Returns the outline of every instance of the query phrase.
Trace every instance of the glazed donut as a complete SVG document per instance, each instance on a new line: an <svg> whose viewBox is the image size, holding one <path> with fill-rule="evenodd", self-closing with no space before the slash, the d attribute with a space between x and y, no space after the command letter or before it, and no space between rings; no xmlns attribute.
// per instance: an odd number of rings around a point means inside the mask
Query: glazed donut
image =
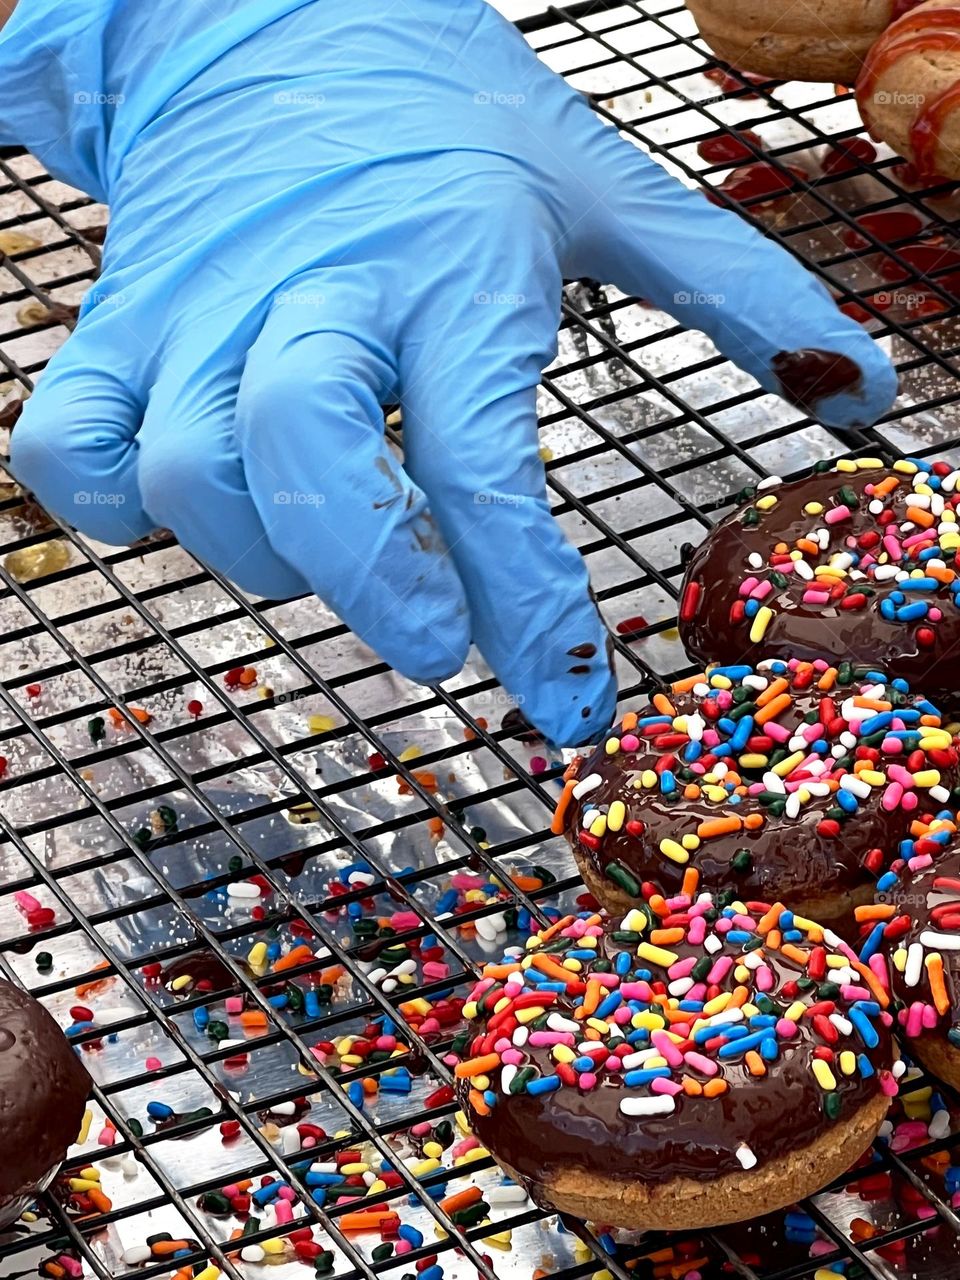
<svg viewBox="0 0 960 1280"><path fill-rule="evenodd" d="M769 1213L820 1189L852 1165L876 1135L895 1090L888 996L878 978L835 934L778 906L736 901L724 906L694 889L694 896L650 897L612 926L597 914L568 915L486 968L463 1010L474 1031L452 1063L467 1123L509 1176L521 1182L540 1205L606 1225L635 1229L694 1230Z"/></svg>
<svg viewBox="0 0 960 1280"><path fill-rule="evenodd" d="M775 478L762 483L748 503L719 523L691 557L681 589L678 629L692 660L740 664L768 657L811 659L831 655L885 671L891 678L903 678L949 709L958 689L957 658L960 653L960 577L953 566L960 543L960 473L945 463L898 461L889 469L879 459L863 458L820 467L809 477L786 484Z"/></svg>
<svg viewBox="0 0 960 1280"><path fill-rule="evenodd" d="M857 100L863 120L873 137L884 142L913 164L919 179L960 178L960 6L937 0L928 0L906 14L886 30L867 55L856 85Z"/></svg>
<svg viewBox="0 0 960 1280"><path fill-rule="evenodd" d="M686 0L702 36L716 55L736 68L776 78L853 84L869 49L892 20L919 0Z"/></svg>
<svg viewBox="0 0 960 1280"><path fill-rule="evenodd" d="M14 1220L37 1194L49 1184L79 1132L91 1081L79 1058L48 1011L19 987L0 979L0 1112L3 1118L3 1143L5 1158L0 1166L0 1226Z"/></svg>
<svg viewBox="0 0 960 1280"><path fill-rule="evenodd" d="M960 772L958 751L933 704L874 673L814 663L770 661L757 666L718 667L680 682L638 712L628 714L588 759L576 758L568 770L552 828L567 835L586 885L610 912L625 912L651 884L666 895L682 891L692 868L704 889L722 896L772 899L829 924L852 925L855 905L872 902L877 878L903 853L904 841L944 840Z"/></svg>
<svg viewBox="0 0 960 1280"><path fill-rule="evenodd" d="M940 1079L960 1090L960 849L953 848L940 858L916 857L909 864L884 876L878 885L878 897L875 906L858 908L858 917L871 927L860 956L866 960L884 948L889 950L890 985L896 1001L896 1020L907 1051Z"/></svg>

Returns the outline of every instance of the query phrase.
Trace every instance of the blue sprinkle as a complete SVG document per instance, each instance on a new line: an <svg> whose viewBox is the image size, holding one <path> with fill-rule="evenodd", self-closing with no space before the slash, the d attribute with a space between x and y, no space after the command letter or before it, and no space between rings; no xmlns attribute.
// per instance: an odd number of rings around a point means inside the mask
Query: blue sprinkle
<svg viewBox="0 0 960 1280"><path fill-rule="evenodd" d="M683 755L684 762L691 763L699 759L703 752L702 742L694 741L690 741L684 750Z"/></svg>
<svg viewBox="0 0 960 1280"><path fill-rule="evenodd" d="M355 1107L363 1110L364 1100L364 1092L361 1080L353 1080L348 1086L347 1092L348 1096Z"/></svg>
<svg viewBox="0 0 960 1280"><path fill-rule="evenodd" d="M857 1055L857 1064L860 1075L865 1078L868 1078L875 1074L875 1070L871 1061L866 1054L861 1053Z"/></svg>
<svg viewBox="0 0 960 1280"><path fill-rule="evenodd" d="M662 794L672 794L676 789L676 780L673 771L665 770L660 776L660 788Z"/></svg>
<svg viewBox="0 0 960 1280"><path fill-rule="evenodd" d="M439 1264L434 1264L420 1272L420 1280L443 1280L444 1270Z"/></svg>
<svg viewBox="0 0 960 1280"><path fill-rule="evenodd" d="M304 1179L307 1186L312 1187L329 1187L338 1185L344 1181L344 1176L337 1172L315 1172L311 1170L304 1175Z"/></svg>
<svg viewBox="0 0 960 1280"><path fill-rule="evenodd" d="M882 600L880 604L880 612L882 617L888 621L896 621L896 607L889 597Z"/></svg>
<svg viewBox="0 0 960 1280"><path fill-rule="evenodd" d="M554 1075L550 1075L533 1079L528 1082L525 1088L527 1093L534 1096L538 1096L555 1090L559 1088L561 1084L560 1076Z"/></svg>
<svg viewBox="0 0 960 1280"><path fill-rule="evenodd" d="M940 710L926 698L916 703L918 712L925 714L940 716L941 714Z"/></svg>
<svg viewBox="0 0 960 1280"><path fill-rule="evenodd" d="M411 1225L405 1224L401 1224L398 1230L398 1236L409 1243L415 1249L421 1247L424 1241L424 1236L420 1231Z"/></svg>
<svg viewBox="0 0 960 1280"><path fill-rule="evenodd" d="M316 991L312 989L308 989L305 993L304 1001L306 1014L310 1017L318 1017L321 1012L321 1006L319 997Z"/></svg>
<svg viewBox="0 0 960 1280"><path fill-rule="evenodd" d="M412 1081L409 1073L405 1068L399 1067L381 1075L379 1079L379 1087L382 1092L409 1094L412 1089Z"/></svg>
<svg viewBox="0 0 960 1280"><path fill-rule="evenodd" d="M747 665L733 665L724 667L720 666L711 669L710 676L717 675L723 676L733 681L739 681L752 674L753 668Z"/></svg>
<svg viewBox="0 0 960 1280"><path fill-rule="evenodd" d="M146 1110L148 1115L155 1120L161 1120L171 1118L174 1113L173 1108L159 1101L152 1101L147 1104Z"/></svg>
<svg viewBox="0 0 960 1280"><path fill-rule="evenodd" d="M898 876L893 872L888 871L880 878L877 884L877 888L878 892L885 892L889 889L893 888L898 882Z"/></svg>
<svg viewBox="0 0 960 1280"><path fill-rule="evenodd" d="M902 591L896 590L890 593L888 598L896 605L901 605L905 603L905 597Z"/></svg>
<svg viewBox="0 0 960 1280"><path fill-rule="evenodd" d="M286 1007L289 1002L289 998L286 994L282 992L268 997L268 1001L272 1008L282 1009Z"/></svg>
<svg viewBox="0 0 960 1280"><path fill-rule="evenodd" d="M927 603L923 601L919 601L898 608L896 615L897 620L903 622L907 622L921 619L926 617L929 607Z"/></svg>
<svg viewBox="0 0 960 1280"><path fill-rule="evenodd" d="M852 813L856 812L859 808L859 803L856 796L849 792L841 789L836 794L835 798L837 803L845 812Z"/></svg>
<svg viewBox="0 0 960 1280"><path fill-rule="evenodd" d="M894 717L892 712L883 712L869 718L861 723L860 730L861 736L868 736L883 729L885 729L891 725Z"/></svg>
<svg viewBox="0 0 960 1280"><path fill-rule="evenodd" d="M922 591L927 592L931 591L935 592L939 590L940 583L935 579L923 577L925 578L911 578L903 583L904 589L910 591Z"/></svg>
<svg viewBox="0 0 960 1280"><path fill-rule="evenodd" d="M860 958L863 963L867 963L872 956L877 953L882 942L885 926L885 922L881 921L873 928L864 943L860 953Z"/></svg>
<svg viewBox="0 0 960 1280"><path fill-rule="evenodd" d="M206 1007L201 1006L194 1009L193 1014L193 1018L195 1026L198 1030L203 1031L209 1023L210 1019L209 1012Z"/></svg>
<svg viewBox="0 0 960 1280"><path fill-rule="evenodd" d="M754 618L758 612L760 607L760 601L756 599L750 599L746 601L744 613L747 618Z"/></svg>
<svg viewBox="0 0 960 1280"><path fill-rule="evenodd" d="M884 674L875 670L871 670L866 673L865 678L866 681L872 683L879 683L886 684L888 681L888 677Z"/></svg>
<svg viewBox="0 0 960 1280"><path fill-rule="evenodd" d="M760 1051L762 1058L766 1061L775 1061L778 1059L780 1050L776 1037L767 1035L761 1042L760 1047Z"/></svg>
<svg viewBox="0 0 960 1280"><path fill-rule="evenodd" d="M668 1066L656 1068L641 1068L625 1072L623 1076L623 1083L629 1087L636 1087L645 1085L658 1078L669 1078L673 1070Z"/></svg>

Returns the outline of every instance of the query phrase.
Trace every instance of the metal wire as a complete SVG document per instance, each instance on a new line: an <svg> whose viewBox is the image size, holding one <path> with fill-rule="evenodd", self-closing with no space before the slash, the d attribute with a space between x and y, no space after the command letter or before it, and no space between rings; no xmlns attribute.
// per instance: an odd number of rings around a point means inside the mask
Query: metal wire
<svg viewBox="0 0 960 1280"><path fill-rule="evenodd" d="M457 923L497 915L507 903L541 921L544 898L577 887L574 876L527 892L504 869L546 841L556 767L534 775L516 750L513 726L490 726L472 707L497 686L483 674L454 687L415 690L400 705L358 710L355 689L387 671L373 658L331 676L314 660L317 649L347 636L337 622L289 632L275 602L253 603L215 572L198 564L170 580L161 567L175 545L169 536L102 556L62 524L52 528L72 549L72 563L34 583L19 583L2 561L51 537L23 523L24 499L13 495L0 503L0 748L29 762L0 776L0 845L19 869L0 886L0 899L35 890L57 906L57 920L26 938L15 930L0 940L0 970L16 980L16 953L78 936L98 960L83 971L41 979L31 990L50 1000L84 982L119 981L132 1008L109 1032L161 1031L180 1056L157 1071L136 1070L94 1087L93 1102L117 1129L116 1154L132 1153L156 1186L155 1194L78 1223L47 1193L42 1224L26 1235L0 1236L0 1272L10 1274L38 1249L71 1249L99 1280L113 1277L98 1238L147 1211L174 1208L197 1247L177 1264L214 1260L232 1280L247 1277L196 1201L223 1183L216 1173L178 1181L165 1166L161 1145L235 1119L251 1153L239 1177L272 1173L291 1183L338 1256L338 1274L372 1279L433 1254L459 1250L485 1280L497 1274L482 1254L490 1226L457 1227L430 1191L445 1180L397 1166L403 1185L362 1203L388 1203L417 1195L444 1235L406 1256L373 1261L338 1225L345 1209L315 1204L295 1165L261 1134L258 1113L305 1093L335 1099L350 1137L324 1139L311 1156L366 1142L388 1160L398 1120L378 1122L343 1089L378 1066L336 1076L311 1055L309 1037L337 1033L348 1021L387 1015L435 1082L449 1081L445 1040L427 1042L398 1009L412 993L386 994L367 974L360 945L344 945L329 917L348 903L388 893L418 920L398 941L435 936L457 966L448 979L415 989L427 995L469 982L477 963L455 930L426 906L421 890L465 867L503 884L506 899L466 910ZM666 367L651 356L684 333L678 324L640 335L627 321L638 305L587 282L568 288L562 312L562 356L544 376L543 438L573 427L572 444L545 464L554 513L575 525L583 554L618 565L596 594L611 625L641 600L661 601L659 615L613 631L624 697L688 670L678 645L669 643L684 552L669 537L681 525L695 541L734 498L734 488L769 475L766 462L811 424L798 413L747 432L731 429L732 413L748 411L761 393L722 381L723 358L710 353ZM858 447L898 455L898 430L949 405L955 396L954 320L960 313L948 267L926 275L856 222L863 213L913 206L942 234L935 203L947 189L902 190L891 157L859 166L874 184L866 205L838 199L831 180L793 175L795 154L857 133L824 129L821 112L842 99L815 89L800 107L787 105L775 84L742 83L700 100L688 93L688 80L713 66L679 4L587 0L547 11L518 24L540 53L583 86L596 76L595 109L690 181L712 185L719 199L749 218L764 201L738 204L716 182L728 167L695 161L696 146L730 129L729 105L740 108L735 128L791 126L803 142L748 149L803 192L815 212L765 229L808 263L845 300L860 303L893 347L913 391L878 427L843 437L820 431L828 455ZM0 151L0 195L20 203L0 230L42 228L46 243L1 259L8 280L0 305L71 300L97 275L100 235L86 199L64 191L19 152ZM138 976L144 965L189 954L200 946L214 953L266 1026L245 1048L287 1050L314 1075L242 1103L223 1087L214 1069L236 1049L198 1050L179 1022L223 995L199 992L171 1005ZM267 999L272 977L253 977L236 957L266 931L293 923L310 939L316 958L292 973L304 977L337 963L353 982L354 1002L291 1025ZM786 1280L838 1262L890 1280L883 1249L922 1238L931 1220L917 1217L855 1244L816 1200L802 1206L835 1251L818 1261L749 1261L727 1231L703 1238L720 1271L753 1280ZM368 865L374 884L305 901L283 875L287 853L261 853L247 827L307 801L321 818L309 857L334 856ZM179 885L128 831L128 812L172 793L189 800L194 814L189 829L169 833L162 846L171 853L203 837L217 837L239 859L240 869ZM340 718L335 729L277 742L268 729L278 696L240 704L223 692L225 671L282 656L297 682L283 697L320 697ZM944 304L937 322L896 318L877 304L877 283L854 289L843 273L862 256L853 250L809 253L808 237L826 228L854 231L903 271L896 289L924 291ZM229 814L209 796L210 784L230 780L239 763L233 756L193 770L178 752L199 731L243 741L243 767L268 767L283 784L281 797ZM131 1090L191 1078L202 1081L221 1109L145 1135L129 1124L122 1097ZM958 1214L917 1170L922 1159L959 1148L960 1131L902 1155L878 1142L873 1166L908 1184L943 1228L960 1235ZM422 770L479 752L504 774L452 812L422 780ZM261 920L213 927L194 905L198 897L255 874L269 886L270 904ZM377 841L432 818L445 823L447 860L396 875ZM582 1224L569 1224L593 1257L555 1269L567 1280L604 1268L620 1280L649 1274L648 1254L671 1241L646 1242L613 1253ZM335 801L354 787L398 776L414 807L359 830L344 819ZM462 722L465 739L407 761L385 730L400 717L437 713ZM191 938L126 959L111 939L137 912L166 911ZM528 832L488 847L462 816L490 801L524 804L539 817ZM361 741L380 760L347 781L308 779L301 766L305 751ZM74 896L77 874L116 874L133 866L146 886L136 900L85 911ZM152 696L185 696L189 687L205 693L204 724L143 725L126 715L126 708ZM45 361L21 340L41 330L0 322L0 365L27 392ZM64 750L59 731L111 708L127 717L130 732L82 752ZM115 844L51 866L36 841L57 838L95 817ZM136 764L149 756L160 778L102 796L86 775L93 766ZM192 642L224 624L251 624L257 642L214 662L197 657ZM222 604L214 619L169 620L163 608L173 594L216 585ZM77 704L28 715L21 693L59 678L74 678L83 692ZM60 777L71 780L79 802L69 813L44 812L31 790ZM664 460L658 442L681 428L695 434L697 447ZM948 453L960 443L938 424L939 438L910 446L914 456ZM120 605L139 624L135 638L118 642L107 623ZM403 1126L451 1116L452 1102L411 1107ZM122 658L146 675L117 688L102 670ZM129 587L124 574L137 559L162 570L148 586ZM497 1222L497 1229L535 1225L547 1216L528 1207ZM740 482L705 494L701 480L711 468ZM685 385L694 377L708 378L713 399L690 398ZM152 1262L137 1270L144 1280L169 1273L170 1263ZM605 504L622 499L630 524L608 518ZM942 382L921 397L917 374L931 372ZM39 657L17 669L4 658L20 650ZM71 262L57 275L45 265L67 250ZM630 114L646 93L659 96L653 110ZM97 1027L75 1038L89 1046L105 1034ZM250 1236L246 1244L285 1233L276 1227ZM95 644L74 642L79 627ZM79 591L93 579L102 591Z"/></svg>

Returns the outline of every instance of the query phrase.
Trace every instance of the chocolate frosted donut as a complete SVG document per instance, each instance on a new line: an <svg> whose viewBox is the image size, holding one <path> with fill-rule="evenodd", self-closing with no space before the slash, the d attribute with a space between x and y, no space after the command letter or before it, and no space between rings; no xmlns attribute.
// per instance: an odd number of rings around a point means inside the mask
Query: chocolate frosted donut
<svg viewBox="0 0 960 1280"><path fill-rule="evenodd" d="M889 979L896 1002L896 1021L908 1052L941 1079L960 1090L960 849L954 848L941 857L917 856L906 866L881 878L876 905L858 909L860 921L871 926L860 956L867 961L879 954L889 954Z"/></svg>
<svg viewBox="0 0 960 1280"><path fill-rule="evenodd" d="M767 661L758 666L717 667L678 683L638 712L629 713L589 758L576 758L567 771L552 830L566 833L588 888L609 911L624 911L642 894L645 881L668 894L682 891L691 868L709 892L776 900L827 923L852 924L855 905L872 901L877 878L896 860L948 838L960 772L960 755L935 706L901 681L887 682L880 673L820 661L812 663Z"/></svg>
<svg viewBox="0 0 960 1280"><path fill-rule="evenodd" d="M5 1158L0 1164L0 1222L10 1222L58 1167L79 1132L91 1083L86 1071L53 1017L35 1000L13 984L0 980L0 1120Z"/></svg>
<svg viewBox="0 0 960 1280"><path fill-rule="evenodd" d="M464 1010L474 1031L455 1064L459 1099L473 1131L510 1176L522 1182L540 1204L603 1224L636 1229L698 1229L769 1213L821 1188L851 1165L875 1137L896 1087L891 1075L893 1056L887 994L878 978L837 936L779 906L737 901L722 908L694 890L694 896L650 897L612 926L594 913L567 916L485 969Z"/></svg>
<svg viewBox="0 0 960 1280"><path fill-rule="evenodd" d="M795 482L765 481L746 505L719 523L689 561L681 593L679 631L688 653L696 660L736 663L770 657L811 659L830 655L862 663L907 680L948 706L956 699L960 650L960 580L954 567L959 541L960 473L945 463L899 461L889 469L879 459L863 458L818 468L811 476Z"/></svg>

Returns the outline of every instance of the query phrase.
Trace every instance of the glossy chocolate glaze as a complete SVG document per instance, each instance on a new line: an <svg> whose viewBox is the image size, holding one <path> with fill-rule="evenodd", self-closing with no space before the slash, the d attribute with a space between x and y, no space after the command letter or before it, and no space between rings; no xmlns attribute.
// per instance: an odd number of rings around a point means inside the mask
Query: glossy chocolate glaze
<svg viewBox="0 0 960 1280"><path fill-rule="evenodd" d="M163 968L161 978L164 985L169 988L178 977L189 976L194 980L189 988L184 988L177 993L183 997L188 996L199 987L206 991L231 990L238 986L237 980L220 958L213 951L206 950L188 954L168 963Z"/></svg>
<svg viewBox="0 0 960 1280"><path fill-rule="evenodd" d="M844 393L856 394L862 387L862 371L856 363L843 355L818 349L801 349L789 352L781 352L771 360L771 367L779 380L785 399L815 417L819 402L834 395Z"/></svg>
<svg viewBox="0 0 960 1280"><path fill-rule="evenodd" d="M918 811L884 810L879 787L856 813L847 817L839 836L823 836L816 829L836 803L834 796L813 797L796 818L776 817L758 801L748 797L735 806L684 797L681 777L675 799L661 795L656 789L636 790L632 781L673 751L655 749L648 738L640 751L609 755L602 745L576 770L579 780L598 773L602 784L568 806L566 818L566 836L602 878L609 863L618 861L640 881L649 881L667 896L679 892L688 867L699 871L701 887L710 892L735 891L739 897L776 900L798 911L810 910L809 903L827 895L843 896L874 883L876 879L862 864L871 849L883 850L885 868L898 856L899 842L907 837ZM658 849L662 838L680 841L704 822L731 815L764 814L764 826L704 840L685 866L671 861ZM625 803L627 819L619 832L606 831L597 850L589 849L580 838L582 816L587 809L606 810L616 799ZM824 695L815 689L791 690L793 705L777 722L790 727L802 726L805 715L817 709ZM679 715L695 712L705 700L693 692L669 695ZM960 779L954 748L950 752L954 767L942 769L943 784L952 789ZM857 681L832 693L835 704L860 691L865 682ZM732 864L740 850L749 850L752 865L745 871ZM741 771L745 783L760 781L765 769ZM641 834L631 834L625 827L632 819L645 824ZM640 719L661 714L650 705L638 712ZM936 813L941 806L929 802L918 810ZM903 756L881 755L884 761L903 760ZM909 705L920 695L907 696Z"/></svg>
<svg viewBox="0 0 960 1280"><path fill-rule="evenodd" d="M54 1018L35 1000L13 984L0 980L0 1124L5 1158L0 1164L0 1207L34 1188L64 1157L79 1133L91 1081L75 1050L70 1045Z"/></svg>
<svg viewBox="0 0 960 1280"><path fill-rule="evenodd" d="M865 487L897 473L876 467L851 474L829 471L768 490L779 498L772 510L760 512L757 525L744 525L744 512L756 509L752 502L719 523L690 559L683 584L699 583L701 590L694 617L679 622L680 636L690 657L700 662L754 662L765 657L812 659L822 657L868 664L893 678L902 676L936 702L956 703L960 674L960 610L953 605L950 589L945 584L934 597L944 616L935 628L936 642L932 648L921 647L916 635L926 622L887 621L880 614L880 603L897 588L896 580L868 582L876 593L862 610L845 611L833 605L803 604L802 597L808 583L791 573L784 588L776 588L763 602L775 612L760 643L749 639L750 622L731 622L730 607L737 601L740 584L750 576L768 580L773 572L767 560L776 543L792 544L820 526L830 529L830 547L811 564L826 565L831 554L848 550L845 539L877 530L876 518L869 513ZM851 519L826 527L821 517L803 513L804 505L815 500L828 508L839 504L836 493L846 485L857 494L860 502ZM898 520L904 520L912 478L905 476L892 501ZM764 568L752 569L747 561L752 552L763 556Z"/></svg>
<svg viewBox="0 0 960 1280"><path fill-rule="evenodd" d="M624 1180L663 1183L678 1177L701 1179L743 1171L736 1149L745 1142L762 1167L828 1134L834 1122L824 1111L824 1095L811 1070L813 1049L819 1042L808 1019L800 1019L800 1035L784 1043L779 1058L761 1078L750 1075L741 1055L721 1065L719 1074L730 1087L721 1097L677 1095L673 1114L638 1118L625 1116L618 1108L625 1095L647 1093L647 1088L627 1089L618 1076L609 1074L587 1093L568 1085L547 1094L500 1096L490 1115L483 1116L470 1106L466 1084L459 1081L457 1093L474 1133L491 1152L532 1183L544 1183L552 1171L574 1169ZM878 1073L870 1077L836 1075L841 1104L839 1119L848 1119L880 1091L879 1072L893 1064L890 1030L876 1023L881 1043L868 1053ZM778 979L769 996L782 1011L792 1002L779 994L784 982L802 977L805 970L778 952L776 959L765 953ZM547 1076L555 1069L549 1049L526 1047L525 1059ZM704 956L703 948L683 942L669 947L680 958ZM578 1001L562 995L553 1009L571 1018ZM837 1046L864 1052L863 1042L855 1035ZM742 955L742 946L724 942L723 954ZM608 957L624 949L607 937L605 949ZM492 1071L490 1088L498 1089L499 1071ZM730 978L719 985L729 991L735 984ZM666 975L654 966L654 980ZM690 1072L704 1083L708 1077ZM813 1004L816 990L806 1000Z"/></svg>
<svg viewBox="0 0 960 1280"><path fill-rule="evenodd" d="M936 952L943 958L944 983L951 1006L939 1015L935 1028L925 1027L922 1035L936 1035L946 1040L948 1033L953 1032L952 1043L960 1064L960 951L950 946L960 938L960 849L953 849L926 867L913 873L905 870L896 886L879 896L879 902L896 905L898 916L909 916L912 921L910 928L897 940L895 948L908 949L920 945L924 957ZM926 967L921 968L918 982L909 985L904 971L891 961L890 968L892 990L895 998L907 1008L917 1002L932 1003L931 985ZM940 940L932 946L934 938Z"/></svg>

